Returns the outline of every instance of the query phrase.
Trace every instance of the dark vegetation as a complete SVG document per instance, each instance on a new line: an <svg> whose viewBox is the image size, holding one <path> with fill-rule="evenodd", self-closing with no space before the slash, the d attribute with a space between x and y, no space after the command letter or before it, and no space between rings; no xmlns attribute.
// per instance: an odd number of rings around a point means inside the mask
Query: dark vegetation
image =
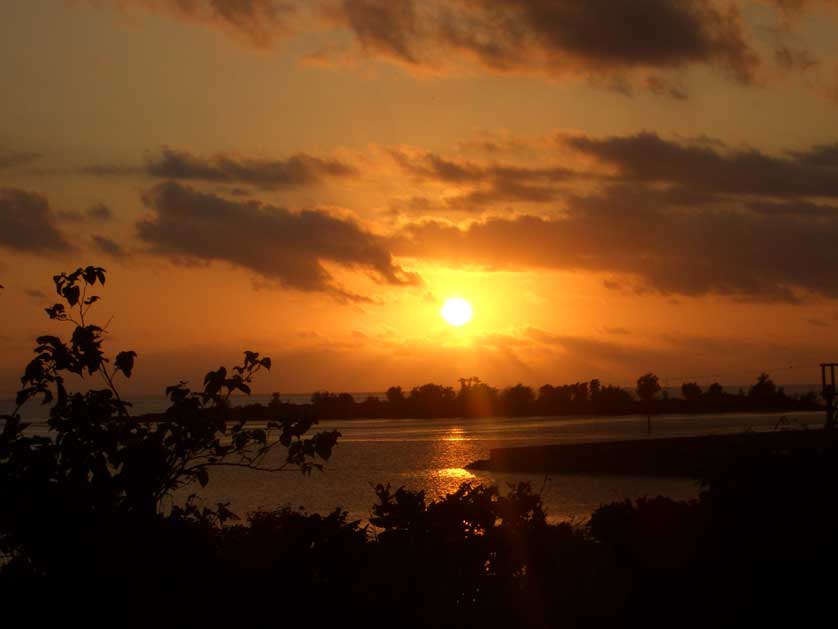
<svg viewBox="0 0 838 629"><path fill-rule="evenodd" d="M89 267L54 279L65 304L48 309L51 318L70 323L71 339L43 336L22 379L19 403L38 396L51 405L49 438L30 435L17 412L5 418L0 443L0 615L11 626L15 620L32 626L207 627L355 626L482 627L728 626L772 623L795 626L832 611L833 573L838 557L838 447L832 432L803 454L778 449L739 454L706 478L700 499L681 503L662 497L615 503L598 508L587 523L548 524L539 496L522 483L502 493L496 488L471 484L431 504L422 493L379 486L369 526L347 521L344 511L319 516L285 508L252 514L242 523L223 504L207 508L194 499L163 508L175 490L210 482L213 469L227 465L309 473L329 458L337 433L308 434L315 424L277 415L268 430L253 430L227 417L230 392L248 389L252 377L271 366L269 360L249 351L238 368L208 372L202 391L191 392L182 382L168 389L171 406L158 423L135 420L114 383L131 375L135 354L126 351L109 360L102 350L103 330L85 320L95 299L85 292L105 279L103 270ZM81 393L68 390L78 377L101 379L105 387Z"/></svg>
<svg viewBox="0 0 838 629"><path fill-rule="evenodd" d="M406 393L400 386L387 389L385 400L371 396L358 403L351 394L319 391L312 394L310 404L284 403L278 393L268 405L252 404L231 409L234 417L241 419L269 419L279 412L284 416L321 419L390 418L513 417L580 415L611 415L681 413L717 413L821 410L822 406L814 392L799 396L790 396L774 384L768 374L762 373L748 391L741 390L735 394L727 393L719 383L713 383L704 390L694 382L683 383L681 398L662 396L657 376L648 373L639 378L635 396L629 390L613 385L602 385L599 380L562 385L545 385L536 391L522 384L499 390L474 377L460 379L458 389L431 383L416 387Z"/></svg>

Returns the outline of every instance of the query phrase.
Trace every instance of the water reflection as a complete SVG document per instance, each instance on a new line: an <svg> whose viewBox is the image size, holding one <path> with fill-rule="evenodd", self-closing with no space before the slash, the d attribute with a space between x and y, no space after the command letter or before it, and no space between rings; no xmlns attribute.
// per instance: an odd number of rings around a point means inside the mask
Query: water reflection
<svg viewBox="0 0 838 629"><path fill-rule="evenodd" d="M463 428L458 426L454 426L456 427L451 427L449 431L442 437L441 441L454 442L465 441L465 434Z"/></svg>
<svg viewBox="0 0 838 629"><path fill-rule="evenodd" d="M444 469L438 470L432 475L441 479L451 479L463 482L477 478L473 473L466 469L462 468L448 468Z"/></svg>
<svg viewBox="0 0 838 629"><path fill-rule="evenodd" d="M462 483L470 481L481 481L478 477L462 467L464 463L474 459L475 455L474 443L461 425L448 426L444 433L434 444L429 477L430 485L426 489L430 498L439 498L458 489Z"/></svg>
<svg viewBox="0 0 838 629"><path fill-rule="evenodd" d="M555 518L574 517L582 520L602 504L629 497L665 495L676 498L694 498L699 490L690 479L552 475L546 483L543 474L503 474L479 472L475 475L463 468L469 462L488 457L491 448L523 446L534 443L562 443L597 440L646 438L646 416L614 418L534 418L517 420L497 419L378 420L322 421L318 429L339 429L343 434L324 472L305 476L294 474L266 475L229 468L217 470L207 488L185 487L183 498L197 490L209 506L231 500L233 510L242 515L259 508L273 508L285 504L325 513L339 506L347 509L352 519L366 519L375 500L374 485L380 483L426 491L427 500L437 499L455 490L464 482L497 483L503 492L510 482L529 481L541 494L550 515ZM748 414L732 416L661 416L656 419L656 430L661 436L737 432L746 428L772 430L777 422L777 415ZM799 413L799 420L813 422L822 421L821 414ZM286 451L278 449L266 463L280 464Z"/></svg>

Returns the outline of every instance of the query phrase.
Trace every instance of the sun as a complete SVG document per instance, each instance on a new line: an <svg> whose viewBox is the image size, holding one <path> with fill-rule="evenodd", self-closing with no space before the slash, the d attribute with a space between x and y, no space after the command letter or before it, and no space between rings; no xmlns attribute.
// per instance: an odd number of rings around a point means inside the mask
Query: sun
<svg viewBox="0 0 838 629"><path fill-rule="evenodd" d="M461 326L467 323L471 320L473 313L471 304L465 299L458 297L454 297L445 301L440 312L442 317L452 326Z"/></svg>

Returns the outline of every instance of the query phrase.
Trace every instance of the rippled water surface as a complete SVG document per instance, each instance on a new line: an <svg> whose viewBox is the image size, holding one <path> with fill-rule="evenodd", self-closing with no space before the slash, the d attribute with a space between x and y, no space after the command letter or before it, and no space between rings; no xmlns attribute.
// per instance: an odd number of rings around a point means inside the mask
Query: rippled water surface
<svg viewBox="0 0 838 629"><path fill-rule="evenodd" d="M343 434L325 471L305 477L297 473L266 474L243 470L219 470L202 495L207 501L230 500L238 513L286 504L323 512L340 506L348 510L353 518L366 519L375 500L373 484L383 483L425 490L432 499L454 490L464 481L504 484L520 480L529 481L541 494L551 517L584 519L601 504L629 497L661 494L684 499L697 496L698 486L690 479L569 475L538 476L529 474L472 473L464 468L471 461L488 457L490 448L602 440L646 438L646 417L630 416L618 418L572 418L397 420L324 421L319 425L324 429L339 429ZM710 416L662 416L654 418L654 436L692 435L774 429L782 415L777 414ZM823 420L820 413L786 414L787 419L800 425L818 426Z"/></svg>
<svg viewBox="0 0 838 629"><path fill-rule="evenodd" d="M305 477L298 473L263 473L224 467L213 472L210 485L199 492L206 502L229 501L239 515L260 508L273 508L281 505L304 506L310 511L328 512L340 505L355 519L366 519L375 500L374 485L380 483L425 490L429 498L436 498L456 489L463 482L499 483L504 488L507 482L529 481L541 495L552 519L573 518L584 519L601 504L629 497L661 494L684 499L696 496L699 489L695 482L681 478L620 477L575 475L552 475L473 473L463 468L470 462L488 457L490 448L606 440L647 438L646 416L630 416L614 418L516 418L407 420L397 419L323 421L318 428L341 430L342 436L324 472ZM653 436L681 436L775 429L780 424L817 427L824 421L822 413L789 413L784 414L680 415L660 416L653 418ZM136 412L161 411L163 400L150 401ZM46 407L33 406L24 416L46 412Z"/></svg>

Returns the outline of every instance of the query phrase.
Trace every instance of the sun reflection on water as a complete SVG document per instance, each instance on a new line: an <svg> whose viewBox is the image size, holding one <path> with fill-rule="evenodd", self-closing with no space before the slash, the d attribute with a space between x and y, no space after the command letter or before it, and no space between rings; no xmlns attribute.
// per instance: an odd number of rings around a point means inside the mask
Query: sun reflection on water
<svg viewBox="0 0 838 629"><path fill-rule="evenodd" d="M476 476L468 470L464 468L446 468L437 470L433 475L441 479L449 479L461 481L471 480L476 478Z"/></svg>
<svg viewBox="0 0 838 629"><path fill-rule="evenodd" d="M466 440L464 431L463 431L462 427L456 426L450 429L445 435L442 439L442 441L453 442L458 442Z"/></svg>

